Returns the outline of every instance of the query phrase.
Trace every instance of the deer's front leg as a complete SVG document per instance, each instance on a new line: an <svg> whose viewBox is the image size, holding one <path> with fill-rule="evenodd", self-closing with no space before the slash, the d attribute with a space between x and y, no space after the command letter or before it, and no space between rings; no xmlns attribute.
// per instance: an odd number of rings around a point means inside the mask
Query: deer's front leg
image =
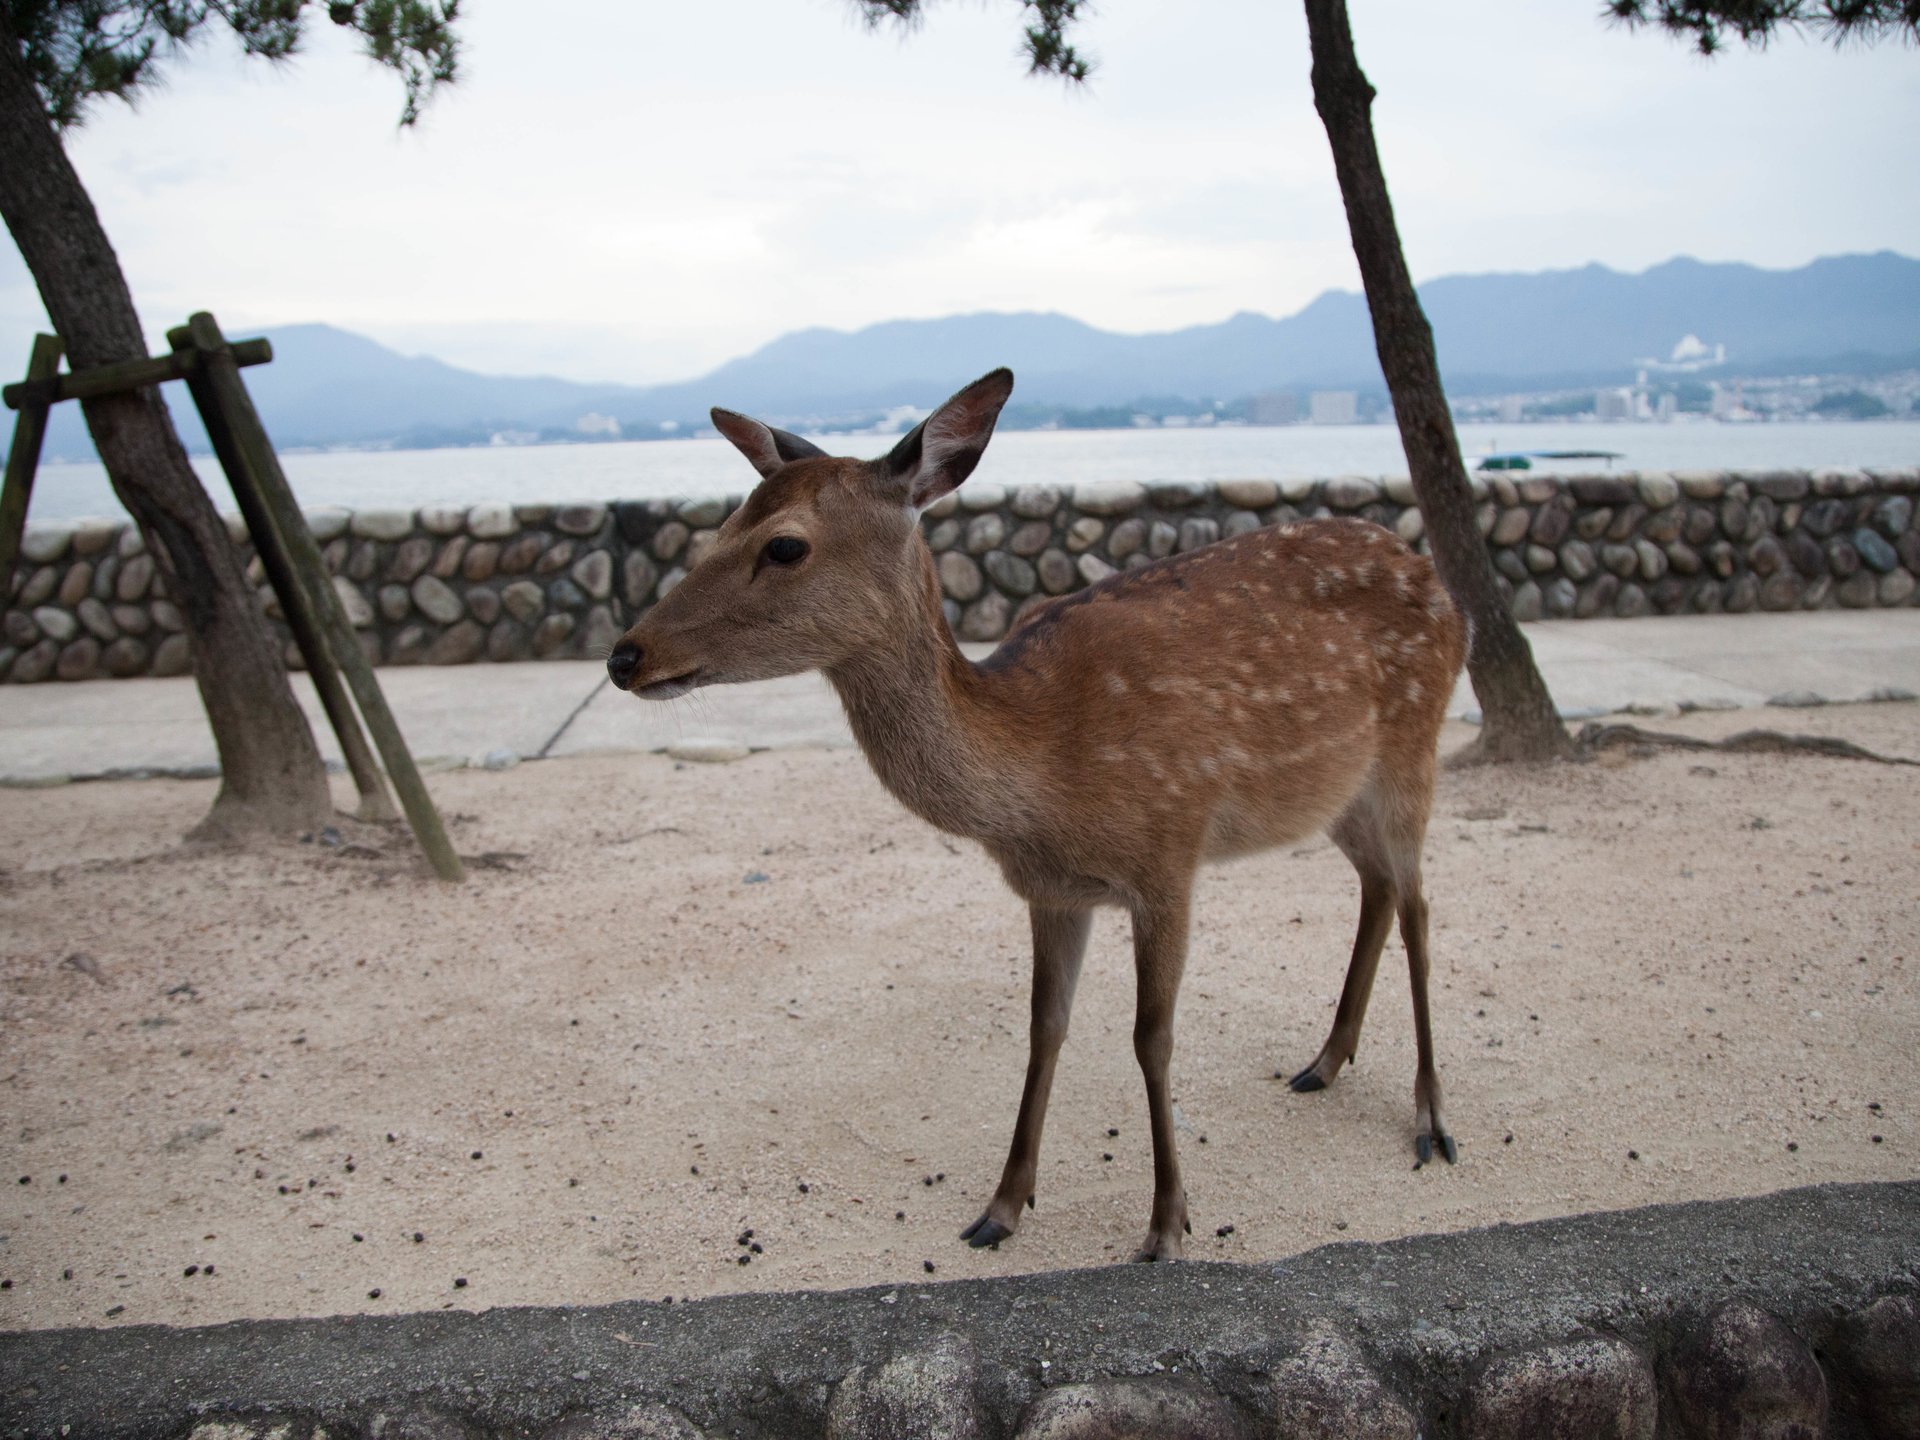
<svg viewBox="0 0 1920 1440"><path fill-rule="evenodd" d="M1029 1065L1013 1138L1001 1180L985 1212L961 1234L975 1248L992 1245L1012 1234L1019 1224L1022 1204L1032 1205L1042 1130L1059 1051L1067 1035L1071 1006L1090 927L1091 911L1048 909L1035 904L1030 911L1034 956Z"/></svg>
<svg viewBox="0 0 1920 1440"><path fill-rule="evenodd" d="M1135 907L1133 918L1137 976L1135 1051L1146 1083L1154 1161L1154 1197L1147 1236L1133 1257L1135 1261L1176 1260L1183 1256L1184 1235L1191 1232L1175 1141L1169 1075L1176 998L1184 967L1188 936L1188 895L1166 897Z"/></svg>

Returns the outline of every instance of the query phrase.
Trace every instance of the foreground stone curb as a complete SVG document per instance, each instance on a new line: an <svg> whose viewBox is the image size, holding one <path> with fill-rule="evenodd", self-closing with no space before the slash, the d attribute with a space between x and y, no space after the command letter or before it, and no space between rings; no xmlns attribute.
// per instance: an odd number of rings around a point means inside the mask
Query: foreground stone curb
<svg viewBox="0 0 1920 1440"><path fill-rule="evenodd" d="M1920 1379L1920 1181L1798 1189L1752 1199L1657 1207L1389 1242L1329 1246L1271 1264L1129 1267L843 1292L729 1296L700 1302L241 1323L198 1329L137 1327L0 1334L0 1435L108 1440L696 1440L887 1436L995 1440L1406 1440L1410 1437L1799 1436L1851 1440L1914 1435Z"/></svg>

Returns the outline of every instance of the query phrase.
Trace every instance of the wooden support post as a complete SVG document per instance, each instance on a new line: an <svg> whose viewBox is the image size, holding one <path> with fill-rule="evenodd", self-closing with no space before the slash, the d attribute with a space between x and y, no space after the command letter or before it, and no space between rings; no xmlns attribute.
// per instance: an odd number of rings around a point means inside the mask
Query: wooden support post
<svg viewBox="0 0 1920 1440"><path fill-rule="evenodd" d="M203 311L190 318L185 339L194 350L213 411L219 414L243 463L235 481L252 486L291 563L294 582L305 587L328 645L355 698L418 840L440 877L451 882L465 878L462 866L325 571L319 549L305 523L264 428L242 382L232 354L213 317Z"/></svg>
<svg viewBox="0 0 1920 1440"><path fill-rule="evenodd" d="M11 582L46 428L50 401L40 400L17 405L18 413L0 492L0 609L4 609L11 592ZM55 335L36 335L29 359L26 384L44 381L55 376L63 344Z"/></svg>
<svg viewBox="0 0 1920 1440"><path fill-rule="evenodd" d="M198 354L187 326L168 332L187 385L253 539L264 570L277 597L360 795L359 818L377 822L398 819L398 812L329 649L315 602L301 584L284 540L260 498L259 486L248 481L246 458L215 395L205 367L193 362Z"/></svg>
<svg viewBox="0 0 1920 1440"><path fill-rule="evenodd" d="M48 405L70 399L85 399L185 378L191 359L175 354L116 363L61 375L50 372L5 386L0 395L7 407L22 411L28 405ZM272 359L271 343L261 338L239 342L232 347L235 363L242 367L266 363Z"/></svg>

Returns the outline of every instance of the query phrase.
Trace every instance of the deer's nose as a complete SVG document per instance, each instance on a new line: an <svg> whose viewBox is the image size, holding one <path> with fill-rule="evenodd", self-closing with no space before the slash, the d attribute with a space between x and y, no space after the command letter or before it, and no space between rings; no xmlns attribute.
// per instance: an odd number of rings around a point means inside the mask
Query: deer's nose
<svg viewBox="0 0 1920 1440"><path fill-rule="evenodd" d="M642 654L641 648L632 641L623 639L613 648L607 660L607 670L615 686L623 691L628 689L641 664Z"/></svg>

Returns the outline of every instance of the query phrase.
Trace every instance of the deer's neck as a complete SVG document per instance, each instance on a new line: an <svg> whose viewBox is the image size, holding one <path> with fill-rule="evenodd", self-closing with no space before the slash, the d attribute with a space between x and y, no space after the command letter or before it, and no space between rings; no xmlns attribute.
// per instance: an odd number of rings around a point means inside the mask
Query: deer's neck
<svg viewBox="0 0 1920 1440"><path fill-rule="evenodd" d="M825 672L846 710L854 736L883 784L910 810L947 832L978 840L1019 830L1021 815L1019 763L1009 744L1015 739L994 713L988 682L960 651L946 624L930 557L919 546L910 603L903 603L878 641Z"/></svg>

